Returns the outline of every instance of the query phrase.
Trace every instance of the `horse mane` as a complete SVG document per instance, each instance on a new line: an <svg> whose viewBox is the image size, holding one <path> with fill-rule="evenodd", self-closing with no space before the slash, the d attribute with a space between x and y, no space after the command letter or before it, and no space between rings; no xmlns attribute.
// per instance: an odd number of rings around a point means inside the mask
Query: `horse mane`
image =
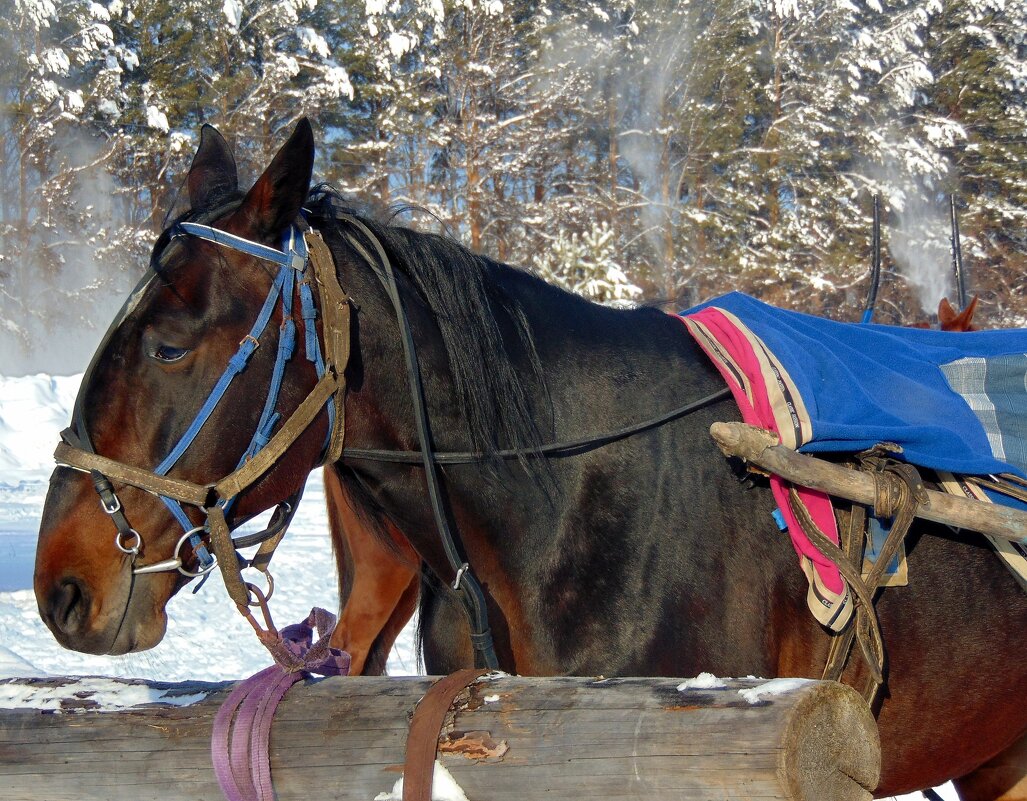
<svg viewBox="0 0 1027 801"><path fill-rule="evenodd" d="M449 238L380 222L352 211L335 189L322 185L314 188L305 207L309 221L316 227L343 230L347 225L341 214L357 217L379 240L393 266L409 280L435 318L466 421L469 449L484 454L490 472L494 474L503 462L497 455L498 450L515 448L527 452L519 459L530 475L547 483L539 471L545 472L546 459L530 458L543 442L537 419L553 420L543 373L525 308L506 288L506 277L519 271L473 252ZM349 226L346 233L363 238L358 230Z"/></svg>

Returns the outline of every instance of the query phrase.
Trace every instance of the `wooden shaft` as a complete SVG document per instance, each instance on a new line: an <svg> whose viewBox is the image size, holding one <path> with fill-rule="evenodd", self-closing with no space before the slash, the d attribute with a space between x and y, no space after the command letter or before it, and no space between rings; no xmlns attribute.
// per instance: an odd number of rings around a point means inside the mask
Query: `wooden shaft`
<svg viewBox="0 0 1027 801"><path fill-rule="evenodd" d="M725 454L738 457L793 483L873 507L875 499L875 479L869 474L796 452L779 444L777 437L771 432L741 423L712 423L710 434ZM916 516L932 521L979 532L1010 541L1019 541L1027 538L1027 513L1001 504L989 504L927 489L928 502L917 507Z"/></svg>
<svg viewBox="0 0 1027 801"><path fill-rule="evenodd" d="M768 685L777 691L747 699L739 691L768 686L763 680L725 680L722 688L677 690L679 679L520 678L501 675L474 685L459 697L444 723L439 759L470 799L496 801L580 801L588 798L701 801L796 799L803 801L868 801L880 775L880 748L875 722L862 698L850 688L831 682L778 680ZM147 690L199 695L200 700L188 706L151 705L118 711L90 710L89 680L79 684L69 679L17 679L0 682L0 706L18 697L23 708L0 710L0 767L5 801L220 799L209 755L212 718L231 685L119 683L128 694ZM402 774L410 712L433 681L426 678L343 677L296 684L279 707L271 733L272 778L279 800L322 798L368 801L393 787ZM65 711L56 713L24 708L25 687L47 688L64 698Z"/></svg>

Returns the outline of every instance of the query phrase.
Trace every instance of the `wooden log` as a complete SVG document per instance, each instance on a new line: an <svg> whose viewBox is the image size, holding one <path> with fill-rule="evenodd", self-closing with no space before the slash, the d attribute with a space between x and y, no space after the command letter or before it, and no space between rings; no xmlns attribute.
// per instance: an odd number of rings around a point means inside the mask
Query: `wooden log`
<svg viewBox="0 0 1027 801"><path fill-rule="evenodd" d="M457 699L444 726L439 759L471 801L581 800L585 798L693 801L795 799L806 801L867 801L879 778L880 751L875 722L861 696L837 683L800 680L725 680L718 689L680 688L678 679L522 678L496 674L472 686ZM135 697L144 691L151 698L194 696L188 707L156 703L119 710L96 709L95 680L16 679L0 682L0 706L19 708L0 710L0 796L8 801L161 800L216 801L221 798L211 766L209 748L213 716L231 685L146 683L99 680ZM423 678L342 677L295 684L278 709L271 735L272 774L278 800L325 798L366 801L392 789L401 776L410 712L433 681ZM28 691L50 694L60 712L29 708Z"/></svg>
<svg viewBox="0 0 1027 801"><path fill-rule="evenodd" d="M874 478L869 474L799 453L779 444L777 435L763 429L736 422L726 423L712 423L710 434L725 454L738 457L766 471L778 475L795 484L823 491L829 494L872 507L875 499ZM1001 504L991 504L927 489L928 502L919 506L915 515L928 520L975 531L1010 541L1027 540L1027 513Z"/></svg>

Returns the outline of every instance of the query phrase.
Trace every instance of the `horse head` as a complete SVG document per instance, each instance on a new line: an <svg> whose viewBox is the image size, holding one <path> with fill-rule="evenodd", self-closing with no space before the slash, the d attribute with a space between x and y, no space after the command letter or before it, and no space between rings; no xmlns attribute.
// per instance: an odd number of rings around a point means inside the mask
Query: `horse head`
<svg viewBox="0 0 1027 801"><path fill-rule="evenodd" d="M71 426L63 435L68 458L54 471L43 511L33 584L41 616L63 646L84 652L117 654L154 647L162 638L166 627L165 603L192 578L213 566L203 531L211 508L217 505L229 528L297 494L320 455L329 426L327 406L320 406L311 423L278 460L233 497L215 497L214 483L246 463L319 380L313 359L291 358L292 340L302 341L304 321L291 311L293 295L301 296L294 264L277 267L269 259L291 236L302 241L300 210L309 190L314 150L311 128L304 119L250 190L239 192L235 160L226 142L213 127L204 126L187 181L190 210L158 238L148 271L110 328L83 378ZM221 245L222 233L256 245L249 252ZM206 499L167 497L176 481ZM277 398L264 400L267 386L280 384Z"/></svg>

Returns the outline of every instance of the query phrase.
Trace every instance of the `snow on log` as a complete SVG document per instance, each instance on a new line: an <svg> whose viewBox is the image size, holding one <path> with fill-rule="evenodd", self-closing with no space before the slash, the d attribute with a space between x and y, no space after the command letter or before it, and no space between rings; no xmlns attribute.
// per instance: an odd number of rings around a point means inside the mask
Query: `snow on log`
<svg viewBox="0 0 1027 801"><path fill-rule="evenodd" d="M793 679L653 679L528 678L494 674L467 688L451 707L440 738L435 798L441 801L464 795L471 801L580 801L585 798L693 801L732 799L868 800L879 778L880 750L875 722L862 698L850 688L836 683ZM220 800L209 751L213 716L233 685L198 683L168 684L122 680L45 678L0 680L0 796L9 801ZM271 734L271 772L279 801L318 798L370 801L392 798L401 774L410 714L433 680L425 678L342 677L297 683L278 708Z"/></svg>

